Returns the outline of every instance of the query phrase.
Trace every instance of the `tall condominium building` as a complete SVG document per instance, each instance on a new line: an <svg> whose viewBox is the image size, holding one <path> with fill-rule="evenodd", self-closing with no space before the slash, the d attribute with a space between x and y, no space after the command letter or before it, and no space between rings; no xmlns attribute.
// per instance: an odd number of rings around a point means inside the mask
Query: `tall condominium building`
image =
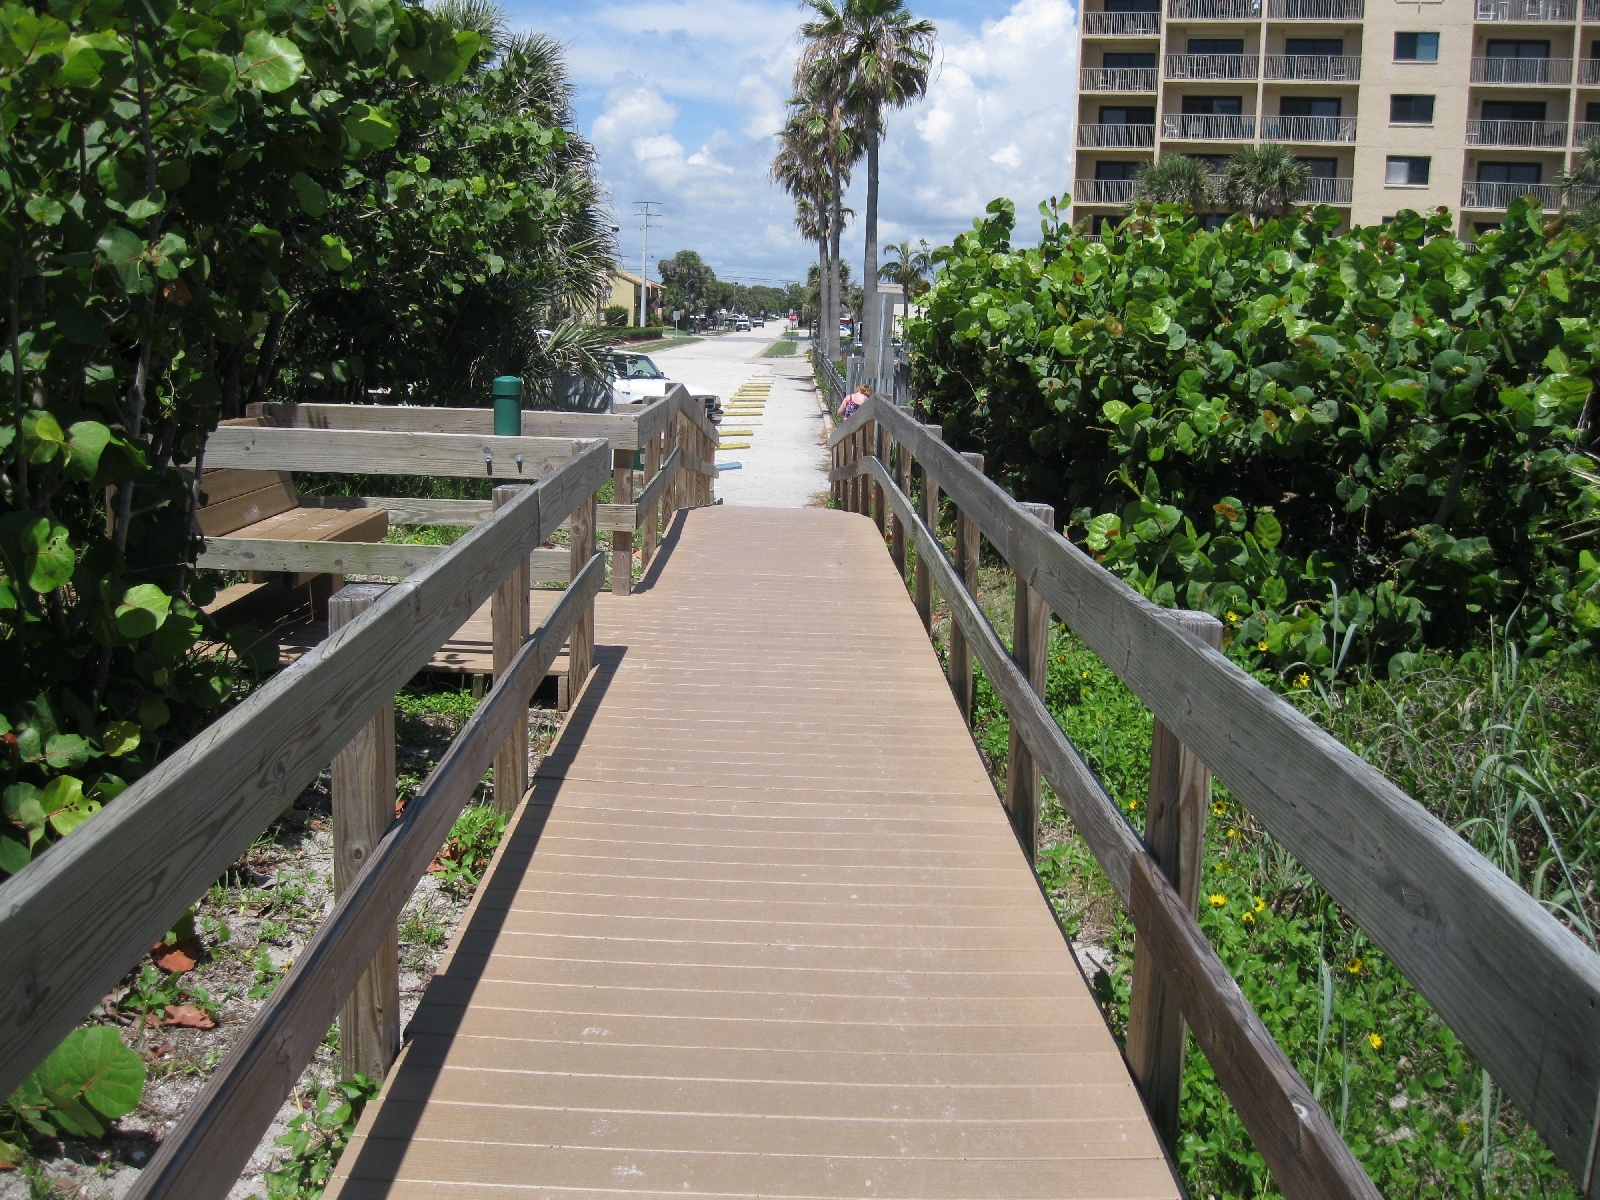
<svg viewBox="0 0 1600 1200"><path fill-rule="evenodd" d="M1352 225L1379 223L1403 208L1428 211L1442 205L1457 214L1462 236L1498 224L1512 198L1533 192L1551 209L1562 201L1554 180L1582 144L1600 133L1600 0L1085 0L1081 28L1074 218L1116 218L1129 202L1138 166L1161 154L1184 153L1221 169L1229 155L1245 145L1280 142L1310 166L1312 179L1302 201L1334 204Z"/></svg>

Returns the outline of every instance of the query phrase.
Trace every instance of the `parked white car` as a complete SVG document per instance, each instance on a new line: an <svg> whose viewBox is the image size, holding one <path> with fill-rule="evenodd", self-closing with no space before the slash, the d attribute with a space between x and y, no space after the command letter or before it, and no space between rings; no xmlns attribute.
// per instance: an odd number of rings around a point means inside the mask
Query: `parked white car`
<svg viewBox="0 0 1600 1200"><path fill-rule="evenodd" d="M636 352L613 350L610 355L614 378L612 393L613 407L621 405L638 405L663 396L677 382L668 378L648 356ZM690 393L705 404L707 414L714 423L720 423L723 413L719 397L713 394Z"/></svg>

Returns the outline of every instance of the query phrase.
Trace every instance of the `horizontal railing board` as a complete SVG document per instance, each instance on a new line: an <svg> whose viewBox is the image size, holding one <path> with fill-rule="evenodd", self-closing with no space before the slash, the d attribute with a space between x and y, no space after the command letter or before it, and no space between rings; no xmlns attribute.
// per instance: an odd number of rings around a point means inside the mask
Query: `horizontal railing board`
<svg viewBox="0 0 1600 1200"><path fill-rule="evenodd" d="M204 569L313 572L336 574L360 574L404 577L436 559L449 548L443 546L356 542L302 541L255 538L217 537L205 539L205 548L196 561L196 566Z"/></svg>
<svg viewBox="0 0 1600 1200"><path fill-rule="evenodd" d="M930 470L943 489L1019 574L1185 745L1189 746L1388 954L1513 1099L1576 1179L1584 1180L1594 1142L1600 1091L1600 958L1484 857L1352 751L1217 652L1176 628L1158 608L1052 530L1023 513L998 485L967 468L957 452L928 436L911 416L874 398L838 428L829 443L836 443L868 420L878 420Z"/></svg>
<svg viewBox="0 0 1600 1200"><path fill-rule="evenodd" d="M354 473L374 475L397 474L492 478L536 482L589 443L582 440L453 434L224 426L214 431L206 440L206 465L222 468Z"/></svg>
<svg viewBox="0 0 1600 1200"><path fill-rule="evenodd" d="M260 418L268 427L494 435L494 408L462 408L377 404L302 404L260 403L248 405L247 415ZM606 438L615 450L637 448L635 413L585 413L524 409L521 414L521 435L526 437L577 438Z"/></svg>
<svg viewBox="0 0 1600 1200"><path fill-rule="evenodd" d="M487 519L494 510L490 500L432 499L401 497L349 497L300 495L298 499L299 506L333 509L381 508L387 510L389 525L427 525L470 526Z"/></svg>
<svg viewBox="0 0 1600 1200"><path fill-rule="evenodd" d="M1139 945L1171 974L1185 1014L1195 1010L1201 1043L1240 1114L1290 1200L1310 1200L1314 1197L1381 1200L1380 1194L1257 1015L1135 833L1016 664L945 554L942 546L878 458L866 458L836 472L839 476L869 475L882 487L896 518L906 526L954 618L978 656L1010 720L1125 905L1142 917L1141 938L1154 937L1159 945Z"/></svg>
<svg viewBox="0 0 1600 1200"><path fill-rule="evenodd" d="M458 541L449 553L390 590L378 604L300 659L171 755L67 838L0 885L0 944L6 947L0 982L0 1095L8 1095L144 954L178 915L228 867L358 731L486 600L504 577L507 562L538 547L563 516L610 478L610 448L596 441Z"/></svg>
<svg viewBox="0 0 1600 1200"><path fill-rule="evenodd" d="M604 556L596 553L524 645L392 827L379 842L287 974L243 1032L202 1093L168 1134L130 1191L130 1200L211 1200L226 1197L281 1104L315 1054L327 1030L404 907L416 885L517 721L526 719L529 698L544 678L571 630L604 582Z"/></svg>

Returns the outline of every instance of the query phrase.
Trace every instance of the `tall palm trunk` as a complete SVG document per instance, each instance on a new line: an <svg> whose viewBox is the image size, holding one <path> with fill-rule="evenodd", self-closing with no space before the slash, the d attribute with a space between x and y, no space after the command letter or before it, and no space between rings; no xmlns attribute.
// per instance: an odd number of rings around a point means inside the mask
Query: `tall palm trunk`
<svg viewBox="0 0 1600 1200"><path fill-rule="evenodd" d="M827 237L825 233L817 239L819 275L818 280L817 338L813 348L814 352L826 355L827 351L826 332L826 318L828 286L828 266Z"/></svg>
<svg viewBox="0 0 1600 1200"><path fill-rule="evenodd" d="M830 349L829 354L830 360L837 361L841 356L838 331L842 297L842 282L840 276L842 217L842 196L840 164L835 160L832 167L832 186L830 232L830 308L827 327Z"/></svg>
<svg viewBox="0 0 1600 1200"><path fill-rule="evenodd" d="M877 298L878 286L878 208L879 186L879 146L878 115L875 111L868 114L866 155L868 171L864 237L865 245L863 282L863 374L871 378L877 370L880 315Z"/></svg>

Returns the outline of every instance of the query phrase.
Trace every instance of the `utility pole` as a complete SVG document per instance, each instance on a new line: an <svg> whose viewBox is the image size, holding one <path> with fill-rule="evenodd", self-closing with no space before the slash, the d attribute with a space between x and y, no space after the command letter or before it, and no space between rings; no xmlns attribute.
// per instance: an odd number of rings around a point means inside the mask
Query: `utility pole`
<svg viewBox="0 0 1600 1200"><path fill-rule="evenodd" d="M647 201L636 201L642 221L643 239L641 261L641 280L639 318L636 325L643 327L647 323L648 309L648 239L651 217L657 215L651 212L652 207L661 208L661 202Z"/></svg>

